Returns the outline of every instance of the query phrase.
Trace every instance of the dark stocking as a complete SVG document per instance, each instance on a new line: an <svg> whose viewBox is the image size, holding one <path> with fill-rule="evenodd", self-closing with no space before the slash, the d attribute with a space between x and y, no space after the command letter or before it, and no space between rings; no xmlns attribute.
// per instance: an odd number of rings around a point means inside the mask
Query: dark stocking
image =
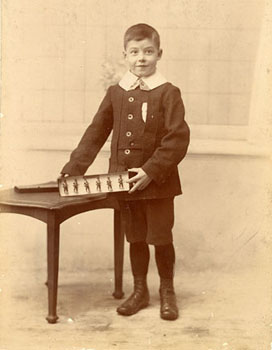
<svg viewBox="0 0 272 350"><path fill-rule="evenodd" d="M160 278L167 279L173 279L174 275L175 254L175 252L173 244L172 243L167 245L155 246L155 257L158 271Z"/></svg>
<svg viewBox="0 0 272 350"><path fill-rule="evenodd" d="M135 243L130 243L130 256L131 266L132 272L134 276L142 276L147 275L149 262L149 257L150 257L148 244L144 242L137 242Z"/></svg>

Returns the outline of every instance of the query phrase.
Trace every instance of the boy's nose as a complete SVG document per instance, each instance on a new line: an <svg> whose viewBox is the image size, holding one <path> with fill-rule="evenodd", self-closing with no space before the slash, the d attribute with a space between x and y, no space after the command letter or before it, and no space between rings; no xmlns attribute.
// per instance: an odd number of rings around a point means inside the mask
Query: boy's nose
<svg viewBox="0 0 272 350"><path fill-rule="evenodd" d="M138 60L140 61L144 61L145 59L145 57L143 53L139 53Z"/></svg>

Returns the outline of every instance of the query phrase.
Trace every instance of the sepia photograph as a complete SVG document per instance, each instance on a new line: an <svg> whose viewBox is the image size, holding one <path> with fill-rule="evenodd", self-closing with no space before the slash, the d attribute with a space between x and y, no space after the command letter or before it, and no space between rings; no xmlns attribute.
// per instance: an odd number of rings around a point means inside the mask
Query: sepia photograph
<svg viewBox="0 0 272 350"><path fill-rule="evenodd" d="M272 350L272 0L1 0L0 49L0 350Z"/></svg>

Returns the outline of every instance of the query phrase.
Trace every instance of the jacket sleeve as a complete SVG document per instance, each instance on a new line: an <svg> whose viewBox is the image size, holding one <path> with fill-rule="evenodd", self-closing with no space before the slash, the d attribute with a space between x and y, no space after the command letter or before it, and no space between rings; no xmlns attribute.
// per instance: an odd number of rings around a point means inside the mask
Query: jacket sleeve
<svg viewBox="0 0 272 350"><path fill-rule="evenodd" d="M92 122L86 130L79 143L77 147L71 154L69 162L64 166L61 172L62 174L77 175L83 175L95 159L99 151L106 141L112 129L113 123L113 112L111 100L111 92L109 88L97 112L94 117Z"/></svg>
<svg viewBox="0 0 272 350"><path fill-rule="evenodd" d="M152 155L145 163L142 167L149 177L159 185L163 184L171 173L182 159L185 157L188 148L190 136L190 131L188 126L184 119L185 111L179 88L172 85L166 92L163 97L164 123L165 132L158 147L154 151Z"/></svg>

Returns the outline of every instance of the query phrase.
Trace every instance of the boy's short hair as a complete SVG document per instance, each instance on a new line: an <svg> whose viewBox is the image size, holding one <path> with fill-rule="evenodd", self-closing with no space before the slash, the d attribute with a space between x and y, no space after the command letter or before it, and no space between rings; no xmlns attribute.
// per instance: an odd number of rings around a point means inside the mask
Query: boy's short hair
<svg viewBox="0 0 272 350"><path fill-rule="evenodd" d="M128 28L125 33L124 38L124 46L125 50L129 41L134 40L139 41L147 38L153 40L158 49L160 49L160 37L158 32L151 26L143 23L139 23Z"/></svg>

